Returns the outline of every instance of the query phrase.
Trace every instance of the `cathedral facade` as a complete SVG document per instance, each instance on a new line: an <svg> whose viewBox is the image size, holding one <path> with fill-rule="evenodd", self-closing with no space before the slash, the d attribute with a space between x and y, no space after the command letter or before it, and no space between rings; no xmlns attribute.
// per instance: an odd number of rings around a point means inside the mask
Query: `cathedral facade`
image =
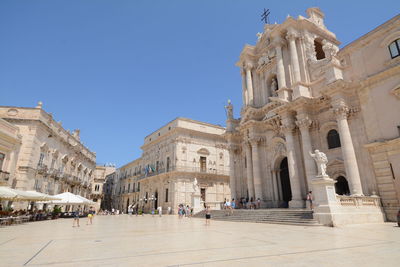
<svg viewBox="0 0 400 267"><path fill-rule="evenodd" d="M327 173L334 181L335 193L342 205L362 203L369 205L368 196L379 196L386 218L393 221L400 206L400 26L400 14L340 50L337 37L325 27L323 12L318 8L308 8L306 17L289 17L281 24L266 24L263 33L259 33L256 45L245 45L237 65L241 70L243 103L239 119L234 119L231 104L226 107L228 116L225 136L230 152L230 181L232 197L236 199L245 198L256 200L260 198L263 208L276 207L301 208L306 206L306 194L313 190L312 180L317 176L317 167L310 153L317 149L325 153L328 159ZM347 197L358 197L356 201Z"/></svg>

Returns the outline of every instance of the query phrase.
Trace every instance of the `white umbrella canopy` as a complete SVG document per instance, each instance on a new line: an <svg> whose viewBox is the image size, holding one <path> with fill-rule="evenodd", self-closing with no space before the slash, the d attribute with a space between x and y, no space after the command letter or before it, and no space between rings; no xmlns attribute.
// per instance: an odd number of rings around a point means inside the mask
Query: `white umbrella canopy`
<svg viewBox="0 0 400 267"><path fill-rule="evenodd" d="M32 192L19 190L18 189L14 189L7 187L2 186L1 188L0 186L0 199L6 200L19 201L34 201L43 200L43 197L36 194Z"/></svg>
<svg viewBox="0 0 400 267"><path fill-rule="evenodd" d="M2 186L0 186L0 199L5 200L14 200L18 195L18 193L14 190L8 187Z"/></svg>
<svg viewBox="0 0 400 267"><path fill-rule="evenodd" d="M78 197L82 199L85 203L86 204L94 204L94 202L82 196L78 195L75 195Z"/></svg>
<svg viewBox="0 0 400 267"><path fill-rule="evenodd" d="M77 195L73 194L69 192L66 192L56 195L53 196L60 199L61 200L57 200L49 201L49 203L56 204L63 204L72 205L77 204L75 205L88 204L92 204L87 202L87 199L85 200L81 197Z"/></svg>
<svg viewBox="0 0 400 267"><path fill-rule="evenodd" d="M61 198L49 195L35 191L25 191L28 193L32 195L34 195L41 199L40 200L44 201L53 200L61 200Z"/></svg>

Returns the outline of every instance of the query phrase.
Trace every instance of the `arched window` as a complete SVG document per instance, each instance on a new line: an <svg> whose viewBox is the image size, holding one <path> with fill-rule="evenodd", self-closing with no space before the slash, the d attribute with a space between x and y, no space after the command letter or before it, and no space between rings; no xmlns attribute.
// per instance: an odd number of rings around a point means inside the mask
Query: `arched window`
<svg viewBox="0 0 400 267"><path fill-rule="evenodd" d="M400 39L398 39L396 40L391 43L390 42L389 48L388 46L391 56L391 58L394 58L399 56L400 54Z"/></svg>
<svg viewBox="0 0 400 267"><path fill-rule="evenodd" d="M314 40L314 43L316 55L317 60L323 59L327 56L325 56L325 52L323 51L322 44L319 40Z"/></svg>
<svg viewBox="0 0 400 267"><path fill-rule="evenodd" d="M336 193L339 195L350 195L350 191L348 183L346 178L342 176L339 176L336 180L337 182L335 184Z"/></svg>
<svg viewBox="0 0 400 267"><path fill-rule="evenodd" d="M340 139L339 134L336 130L333 129L329 131L327 136L328 148L331 149L339 147L341 147Z"/></svg>

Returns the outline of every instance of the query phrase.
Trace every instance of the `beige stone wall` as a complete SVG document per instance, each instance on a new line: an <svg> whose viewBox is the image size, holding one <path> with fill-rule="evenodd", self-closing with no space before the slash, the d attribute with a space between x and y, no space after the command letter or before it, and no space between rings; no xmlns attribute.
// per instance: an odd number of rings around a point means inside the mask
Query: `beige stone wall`
<svg viewBox="0 0 400 267"><path fill-rule="evenodd" d="M81 143L79 135L79 129L71 133L63 128L61 123L54 120L52 115L44 111L40 102L36 108L6 107L0 106L0 117L17 129L21 139L20 149L15 167L15 181L14 178L11 186L19 189L26 190L34 190L50 194L52 195L68 191L90 198L91 184L94 175L96 155Z"/></svg>
<svg viewBox="0 0 400 267"><path fill-rule="evenodd" d="M118 178L115 188L116 199L114 203L115 207L126 212L128 204L137 203L147 212L156 206L162 206L165 212L170 207L175 213L178 204L192 205L193 182L196 177L201 188L205 189L205 201L217 207L226 198L230 197L229 181L228 177L229 171L229 154L226 148L226 142L222 136L224 128L214 125L183 118L178 118L145 137L142 157L119 168L116 173ZM205 158L205 164L200 164L201 157ZM140 192L136 189L140 182ZM168 188L168 202L166 196ZM132 190L135 183L135 191Z"/></svg>
<svg viewBox="0 0 400 267"><path fill-rule="evenodd" d="M280 25L266 25L263 33L254 46L250 45L245 46L236 65L241 68L243 99L240 121L228 117L225 137L231 150L231 184L236 186L231 190L237 198L261 198L264 207L281 207L285 193L291 193L289 207L304 207L306 192L312 189L310 182L316 174L316 167L308 152L318 149L327 155L328 161L327 172L334 180L341 176L347 179L351 194L366 195L378 194L382 198L383 206L389 218L393 219L393 210L399 208L398 186L395 181L397 169L389 166L399 166L396 144L399 138L400 112L400 57L392 59L388 49L389 44L400 37L400 16L395 17L339 51L339 42L334 34L328 30L324 24L324 14L317 8L309 8L307 12L308 17L288 18ZM327 136L330 130L335 130L340 134L341 147L329 148ZM287 158L290 187L285 189L280 164L283 158Z"/></svg>
<svg viewBox="0 0 400 267"><path fill-rule="evenodd" d="M2 119L0 119L0 152L1 156L0 163L0 185L8 186L12 186L12 182L14 181L15 177L15 173L16 165L20 151L21 141L22 138L20 137L18 128L9 123Z"/></svg>

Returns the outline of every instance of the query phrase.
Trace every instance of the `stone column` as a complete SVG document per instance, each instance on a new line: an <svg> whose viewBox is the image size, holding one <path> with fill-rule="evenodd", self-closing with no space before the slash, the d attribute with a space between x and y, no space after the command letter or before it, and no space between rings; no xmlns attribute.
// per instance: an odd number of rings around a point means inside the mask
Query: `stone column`
<svg viewBox="0 0 400 267"><path fill-rule="evenodd" d="M261 173L260 159L259 150L259 145L260 139L258 138L254 138L250 140L250 141L252 149L252 156L253 170L254 184L255 196L255 200L259 198L261 200L263 199L262 194Z"/></svg>
<svg viewBox="0 0 400 267"><path fill-rule="evenodd" d="M244 70L242 69L241 68L242 84L242 98L243 104L245 107L248 103L248 100L246 84L246 74Z"/></svg>
<svg viewBox="0 0 400 267"><path fill-rule="evenodd" d="M301 79L300 70L298 57L296 45L296 39L298 36L296 31L290 28L287 33L286 38L289 42L290 55L293 74L293 83L301 82L300 81Z"/></svg>
<svg viewBox="0 0 400 267"><path fill-rule="evenodd" d="M253 171L252 156L250 144L246 143L244 144L245 148L246 158L247 169L246 167L247 175L247 184L249 196L249 200L252 196L254 200L254 198L255 196L253 178Z"/></svg>
<svg viewBox="0 0 400 267"><path fill-rule="evenodd" d="M300 130L301 134L303 153L303 157L308 187L308 191L312 191L312 186L311 182L313 178L314 180L317 173L316 166L313 159L310 155L309 153L313 151L312 147L310 134L309 129L312 123L312 122L308 117L307 115L299 115L298 114L296 123Z"/></svg>
<svg viewBox="0 0 400 267"><path fill-rule="evenodd" d="M280 38L276 38L278 39L274 40L275 48L276 52L277 68L277 76L279 89L283 88L287 88L286 84L285 71L283 61L282 50L282 46L283 40Z"/></svg>
<svg viewBox="0 0 400 267"><path fill-rule="evenodd" d="M347 115L349 110L343 100L342 100L337 103L333 103L333 111L336 117L338 125L341 144L341 148L345 167L347 177L349 181L350 190L352 195L363 195L359 171L354 149L347 119Z"/></svg>
<svg viewBox="0 0 400 267"><path fill-rule="evenodd" d="M295 126L292 116L288 114L284 114L282 118L282 131L284 132L286 141L286 148L288 164L290 183L291 185L292 199L289 203L289 208L304 208L304 201L302 200L300 183L299 179L299 175L298 171L299 169L297 165L293 133Z"/></svg>
<svg viewBox="0 0 400 267"><path fill-rule="evenodd" d="M231 198L234 198L236 201L236 182L235 163L235 152L237 148L236 146L231 144L230 146L229 144L229 159L230 177L230 184L231 194Z"/></svg>
<svg viewBox="0 0 400 267"><path fill-rule="evenodd" d="M252 78L251 70L253 66L249 63L247 63L245 67L246 71L246 83L248 98L248 105L253 105L254 103L253 85Z"/></svg>

